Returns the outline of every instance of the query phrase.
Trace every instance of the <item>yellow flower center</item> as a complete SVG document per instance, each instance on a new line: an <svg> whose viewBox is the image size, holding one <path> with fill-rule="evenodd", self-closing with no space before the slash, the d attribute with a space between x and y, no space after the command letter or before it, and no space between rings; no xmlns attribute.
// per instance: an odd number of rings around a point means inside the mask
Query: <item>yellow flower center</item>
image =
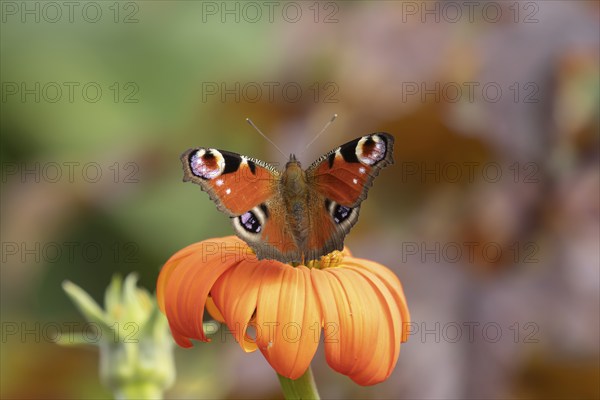
<svg viewBox="0 0 600 400"><path fill-rule="evenodd" d="M318 260L312 260L306 263L305 262L306 267L311 268L323 269L328 268L337 267L342 261L344 257L343 252L336 250L328 254L323 256Z"/></svg>

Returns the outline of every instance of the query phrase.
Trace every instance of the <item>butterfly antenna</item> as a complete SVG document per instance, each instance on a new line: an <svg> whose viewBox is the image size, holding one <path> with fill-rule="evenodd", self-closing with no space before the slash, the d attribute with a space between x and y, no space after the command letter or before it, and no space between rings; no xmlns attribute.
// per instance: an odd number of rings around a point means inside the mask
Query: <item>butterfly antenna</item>
<svg viewBox="0 0 600 400"><path fill-rule="evenodd" d="M285 157L287 157L285 153L271 140L263 133L260 130L252 121L250 118L246 118L246 120L257 132L271 144Z"/></svg>
<svg viewBox="0 0 600 400"><path fill-rule="evenodd" d="M337 113L332 116L332 117L325 125L317 135L306 145L304 150L303 151L303 152L307 150L310 145L315 142L318 137L325 131L338 116L338 114Z"/></svg>

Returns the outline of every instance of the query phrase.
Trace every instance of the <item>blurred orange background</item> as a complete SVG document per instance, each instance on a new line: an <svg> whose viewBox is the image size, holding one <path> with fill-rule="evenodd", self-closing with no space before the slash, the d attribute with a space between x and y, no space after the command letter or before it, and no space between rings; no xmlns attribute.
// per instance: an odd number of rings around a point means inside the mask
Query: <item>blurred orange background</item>
<svg viewBox="0 0 600 400"><path fill-rule="evenodd" d="M75 2L71 9L60 2L2 2L1 62L2 257L1 276L1 398L105 398L111 395L99 382L97 349L60 347L51 340L59 329L84 322L60 287L69 278L100 301L113 273L139 272L141 285L153 291L161 265L176 251L193 242L233 233L229 221L197 186L183 183L179 155L189 147L206 146L237 152L282 166L286 160L244 122L248 116L285 152L299 154L335 112L340 117L299 158L304 166L338 145L370 132L385 131L395 135L395 165L382 172L362 207L360 221L345 240L354 255L378 261L394 270L403 283L412 316L411 336L390 379L373 387L361 387L328 368L321 348L312 363L322 398L401 399L514 398L600 398L600 299L599 6L595 1L449 2L201 2L197 1ZM166 398L282 398L276 375L259 353L245 354L224 329L209 344L199 343L191 350L176 349L177 379Z"/></svg>

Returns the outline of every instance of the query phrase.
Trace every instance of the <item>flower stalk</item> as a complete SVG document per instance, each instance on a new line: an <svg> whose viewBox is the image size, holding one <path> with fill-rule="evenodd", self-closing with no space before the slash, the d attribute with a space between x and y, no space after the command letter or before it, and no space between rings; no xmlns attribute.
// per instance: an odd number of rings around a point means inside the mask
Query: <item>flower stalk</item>
<svg viewBox="0 0 600 400"><path fill-rule="evenodd" d="M320 399L310 366L301 377L295 380L286 377L278 374L279 381L282 388L285 400L318 400Z"/></svg>

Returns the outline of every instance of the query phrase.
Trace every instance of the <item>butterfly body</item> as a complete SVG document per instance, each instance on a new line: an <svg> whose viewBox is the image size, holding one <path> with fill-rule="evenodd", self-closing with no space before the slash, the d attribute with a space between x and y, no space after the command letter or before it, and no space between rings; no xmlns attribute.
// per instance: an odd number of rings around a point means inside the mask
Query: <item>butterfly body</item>
<svg viewBox="0 0 600 400"><path fill-rule="evenodd" d="M184 170L184 181L191 181L200 185L217 205L218 209L230 216L237 235L248 243L259 259L265 258L298 263L316 259L335 250L342 250L345 236L357 220L361 203L365 198L374 178L383 167L393 163L393 136L386 133L376 133L358 138L339 147L321 157L304 171L293 154L282 172L264 162L234 153L210 148L197 148L186 151L181 158Z"/></svg>
<svg viewBox="0 0 600 400"><path fill-rule="evenodd" d="M302 169L300 163L296 161L294 156L292 155L289 162L287 163L280 182L281 198L283 202L286 213L285 219L299 248L305 247L304 243L310 229L309 224L310 203L311 195L307 182L305 173Z"/></svg>

